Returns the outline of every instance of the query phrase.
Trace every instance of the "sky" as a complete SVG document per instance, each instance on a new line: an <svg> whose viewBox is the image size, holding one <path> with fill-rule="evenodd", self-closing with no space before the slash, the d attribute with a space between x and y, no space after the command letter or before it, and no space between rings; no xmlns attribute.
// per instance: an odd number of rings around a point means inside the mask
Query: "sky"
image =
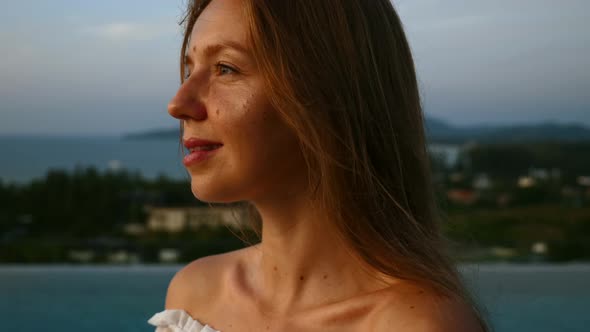
<svg viewBox="0 0 590 332"><path fill-rule="evenodd" d="M178 23L186 0L112 0L90 1L68 0L13 0L2 3L0 16L0 135L116 135L158 128L173 128L178 123L166 113L166 105L178 87L178 64L181 33ZM507 0L485 1L461 0L393 0L404 25L415 57L425 113L455 125L533 123L549 121L590 125L590 19L590 0Z"/></svg>

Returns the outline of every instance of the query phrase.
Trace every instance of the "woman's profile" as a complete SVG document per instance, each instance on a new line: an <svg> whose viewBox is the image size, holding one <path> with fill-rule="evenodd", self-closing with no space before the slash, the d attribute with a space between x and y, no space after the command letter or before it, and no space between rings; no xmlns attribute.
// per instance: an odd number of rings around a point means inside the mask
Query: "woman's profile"
<svg viewBox="0 0 590 332"><path fill-rule="evenodd" d="M419 93L412 55L400 21L389 0L191 0L187 12L181 62L182 84L168 106L169 113L181 121L184 145L188 151L183 161L191 177L191 189L198 200L218 203L249 202L260 222L261 243L240 250L199 259L182 268L169 283L165 309L149 320L160 331L241 331L376 331L471 332L488 330L462 285L456 269L447 256L439 228L426 148Z"/></svg>

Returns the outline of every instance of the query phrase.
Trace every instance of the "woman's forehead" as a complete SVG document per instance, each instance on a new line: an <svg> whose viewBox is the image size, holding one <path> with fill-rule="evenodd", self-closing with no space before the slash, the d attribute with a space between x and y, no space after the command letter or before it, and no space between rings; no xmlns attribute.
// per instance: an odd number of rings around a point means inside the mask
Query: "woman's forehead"
<svg viewBox="0 0 590 332"><path fill-rule="evenodd" d="M208 45L219 44L238 49L242 48L246 50L247 42L247 22L243 8L243 0L212 0L199 16L196 21L191 34L188 51L192 52L195 47L207 49Z"/></svg>
<svg viewBox="0 0 590 332"><path fill-rule="evenodd" d="M245 0L213 0L206 6L197 19L191 33L191 39L198 40L209 36L214 35L224 38L241 39L245 41L247 24L247 20L244 9L245 4Z"/></svg>

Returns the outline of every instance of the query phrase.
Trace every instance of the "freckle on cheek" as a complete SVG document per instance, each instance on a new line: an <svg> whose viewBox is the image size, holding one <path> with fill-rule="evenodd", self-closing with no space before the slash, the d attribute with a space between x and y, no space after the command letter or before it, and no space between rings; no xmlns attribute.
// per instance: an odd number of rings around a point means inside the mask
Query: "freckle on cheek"
<svg viewBox="0 0 590 332"><path fill-rule="evenodd" d="M218 117L219 113L219 109L216 109L216 114Z"/></svg>

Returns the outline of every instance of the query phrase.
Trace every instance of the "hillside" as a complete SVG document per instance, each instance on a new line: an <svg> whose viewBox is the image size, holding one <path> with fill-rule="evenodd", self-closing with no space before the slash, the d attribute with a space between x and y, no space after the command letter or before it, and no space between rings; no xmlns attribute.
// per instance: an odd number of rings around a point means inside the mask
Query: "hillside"
<svg viewBox="0 0 590 332"><path fill-rule="evenodd" d="M495 125L455 126L437 118L426 117L426 130L429 141L433 143L454 143L458 144L470 141L477 141L483 143L520 143L546 141L559 142L567 142L590 141L590 128L584 126L579 124L564 124L549 122L533 124ZM123 139L169 139L178 140L180 136L179 128L161 128L142 132L132 133L123 136Z"/></svg>

